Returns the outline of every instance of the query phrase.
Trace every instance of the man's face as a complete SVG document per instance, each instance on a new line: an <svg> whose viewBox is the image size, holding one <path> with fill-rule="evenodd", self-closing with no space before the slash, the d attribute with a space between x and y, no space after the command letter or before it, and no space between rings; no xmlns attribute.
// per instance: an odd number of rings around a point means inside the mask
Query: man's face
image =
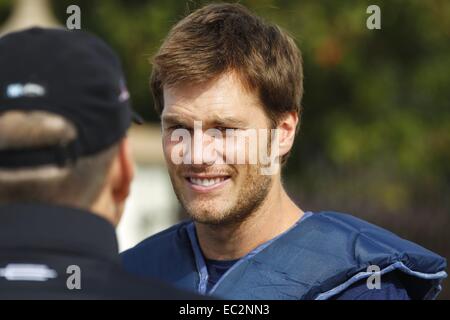
<svg viewBox="0 0 450 320"><path fill-rule="evenodd" d="M202 85L192 86L188 85L184 86L164 88L164 96L165 106L162 114L163 148L171 180L176 194L183 207L194 220L201 223L218 225L242 221L258 208L267 196L272 184L272 176L262 175L260 170L261 166L260 161L250 164L248 160L249 146L249 140L243 145L238 143L225 145L225 141L231 139L240 132L262 129L270 129L269 121L256 95L244 89L237 77L231 74L226 74L214 81ZM185 146L194 148L194 127L194 123L201 124L202 130L195 131L202 136L203 141L200 145L200 151L206 152L206 148L213 146L214 135L208 134L207 130L213 128L219 130L223 135L223 149L215 153L215 161L207 161L197 152L180 151L183 158L189 158L190 163L175 164L174 157L174 151L180 140L172 141L174 130L186 129L192 137ZM241 154L246 154L246 162L238 164L230 160ZM267 144L257 143L257 148L267 149ZM225 134L227 129L233 134L229 136ZM222 160L221 164L218 159Z"/></svg>

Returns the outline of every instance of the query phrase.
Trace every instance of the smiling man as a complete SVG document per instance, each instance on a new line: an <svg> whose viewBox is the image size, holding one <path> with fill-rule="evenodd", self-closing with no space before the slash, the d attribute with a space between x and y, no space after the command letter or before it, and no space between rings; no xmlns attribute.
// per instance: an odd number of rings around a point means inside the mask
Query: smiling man
<svg viewBox="0 0 450 320"><path fill-rule="evenodd" d="M419 246L400 238L385 230L349 215L330 212L305 212L292 201L284 189L278 164L284 164L293 145L299 123L303 90L303 76L301 54L294 41L278 27L267 23L238 4L213 4L202 8L191 14L174 26L155 57L151 82L157 111L161 114L164 152L174 190L181 204L191 219L147 239L121 255L128 271L143 276L158 277L181 288L231 299L415 299L435 298L440 289L440 282L445 276L445 259ZM381 286L367 284L374 276L380 278ZM371 270L380 270L374 275Z"/></svg>

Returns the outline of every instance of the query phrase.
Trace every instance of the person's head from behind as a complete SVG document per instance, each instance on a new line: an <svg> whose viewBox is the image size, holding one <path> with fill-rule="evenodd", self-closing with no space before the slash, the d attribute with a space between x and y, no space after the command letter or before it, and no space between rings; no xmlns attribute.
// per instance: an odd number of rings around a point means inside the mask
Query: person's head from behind
<svg viewBox="0 0 450 320"><path fill-rule="evenodd" d="M94 36L81 32L71 32L64 30L34 28L21 32L10 34L0 38L0 67L2 71L0 84L0 205L19 204L40 204L75 207L96 213L116 225L121 217L134 173L134 167L126 136L133 115L129 102L129 95L126 89L119 60L108 46Z"/></svg>
<svg viewBox="0 0 450 320"><path fill-rule="evenodd" d="M0 204L28 203L33 204L46 204L79 208L97 213L115 225L119 222L130 187L133 176L133 165L129 151L127 139L125 138L119 142L95 154L83 157L61 166L53 164L49 164L37 166L12 168L0 168ZM72 123L59 115L43 111L8 111L0 114L0 153L10 150L28 150L49 148L68 145L77 138L77 129Z"/></svg>
<svg viewBox="0 0 450 320"><path fill-rule="evenodd" d="M161 117L164 150L173 186L180 201L188 213L199 222L218 225L243 220L262 205L269 194L279 193L281 186L279 170L270 174L264 174L262 158L257 155L257 161L251 162L251 137L244 143L226 144L230 140L242 133L257 136L256 154L260 155L275 149L270 142L277 142L278 157L281 164L285 163L293 144L298 125L301 108L303 73L300 52L292 38L277 26L266 22L239 4L212 4L195 11L174 26L154 58L151 85L157 110ZM195 121L202 124L203 136L203 152L194 151L195 138L187 144L187 148L192 147L193 153L179 147L179 141L172 138L176 129L185 129L195 135ZM199 155L205 155L205 151L218 136L207 133L211 129L217 129L224 134L222 149L216 152L215 162L195 159ZM270 141L271 136L266 140L260 140L260 129L277 129L279 136ZM173 159L179 154L190 161L180 163ZM237 161L240 155L246 155L244 163Z"/></svg>

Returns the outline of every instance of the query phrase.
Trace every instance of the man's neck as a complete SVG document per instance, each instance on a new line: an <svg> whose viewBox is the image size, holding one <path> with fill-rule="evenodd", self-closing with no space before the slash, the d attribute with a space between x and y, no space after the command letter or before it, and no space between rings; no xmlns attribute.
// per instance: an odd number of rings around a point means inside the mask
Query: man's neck
<svg viewBox="0 0 450 320"><path fill-rule="evenodd" d="M231 260L238 259L244 256L260 245L276 237L289 229L303 216L303 212L289 197L286 193L280 182L278 184L274 184L262 205L245 220L239 223L215 226L196 223L196 228L200 246L204 255L207 259L220 260Z"/></svg>

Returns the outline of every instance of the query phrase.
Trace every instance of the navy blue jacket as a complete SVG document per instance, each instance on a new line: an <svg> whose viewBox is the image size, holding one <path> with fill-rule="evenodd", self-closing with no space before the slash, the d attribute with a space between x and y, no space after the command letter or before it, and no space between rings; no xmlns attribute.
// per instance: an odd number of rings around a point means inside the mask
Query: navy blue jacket
<svg viewBox="0 0 450 320"><path fill-rule="evenodd" d="M158 281L136 277L124 271L121 265L114 227L107 221L95 214L81 209L43 204L17 204L0 204L0 300L21 299L43 300L56 299L110 299L115 300L119 299L196 300L203 297L180 291ZM69 266L77 266L80 271L80 289L69 290L70 278L74 271L69 272Z"/></svg>
<svg viewBox="0 0 450 320"><path fill-rule="evenodd" d="M441 289L441 281L447 276L445 259L421 246L400 238L391 232L349 215L331 212L321 212L310 216L273 240L260 246L241 259L231 267L208 293L220 297L230 299L329 299L341 293L354 284L374 274L368 270L368 266L378 266L381 276L393 271L402 273L402 283L411 299L434 299ZM173 284L177 287L205 294L208 280L208 272L197 240L194 223L187 220L145 240L133 248L122 254L124 265L128 271L137 275L158 278Z"/></svg>

